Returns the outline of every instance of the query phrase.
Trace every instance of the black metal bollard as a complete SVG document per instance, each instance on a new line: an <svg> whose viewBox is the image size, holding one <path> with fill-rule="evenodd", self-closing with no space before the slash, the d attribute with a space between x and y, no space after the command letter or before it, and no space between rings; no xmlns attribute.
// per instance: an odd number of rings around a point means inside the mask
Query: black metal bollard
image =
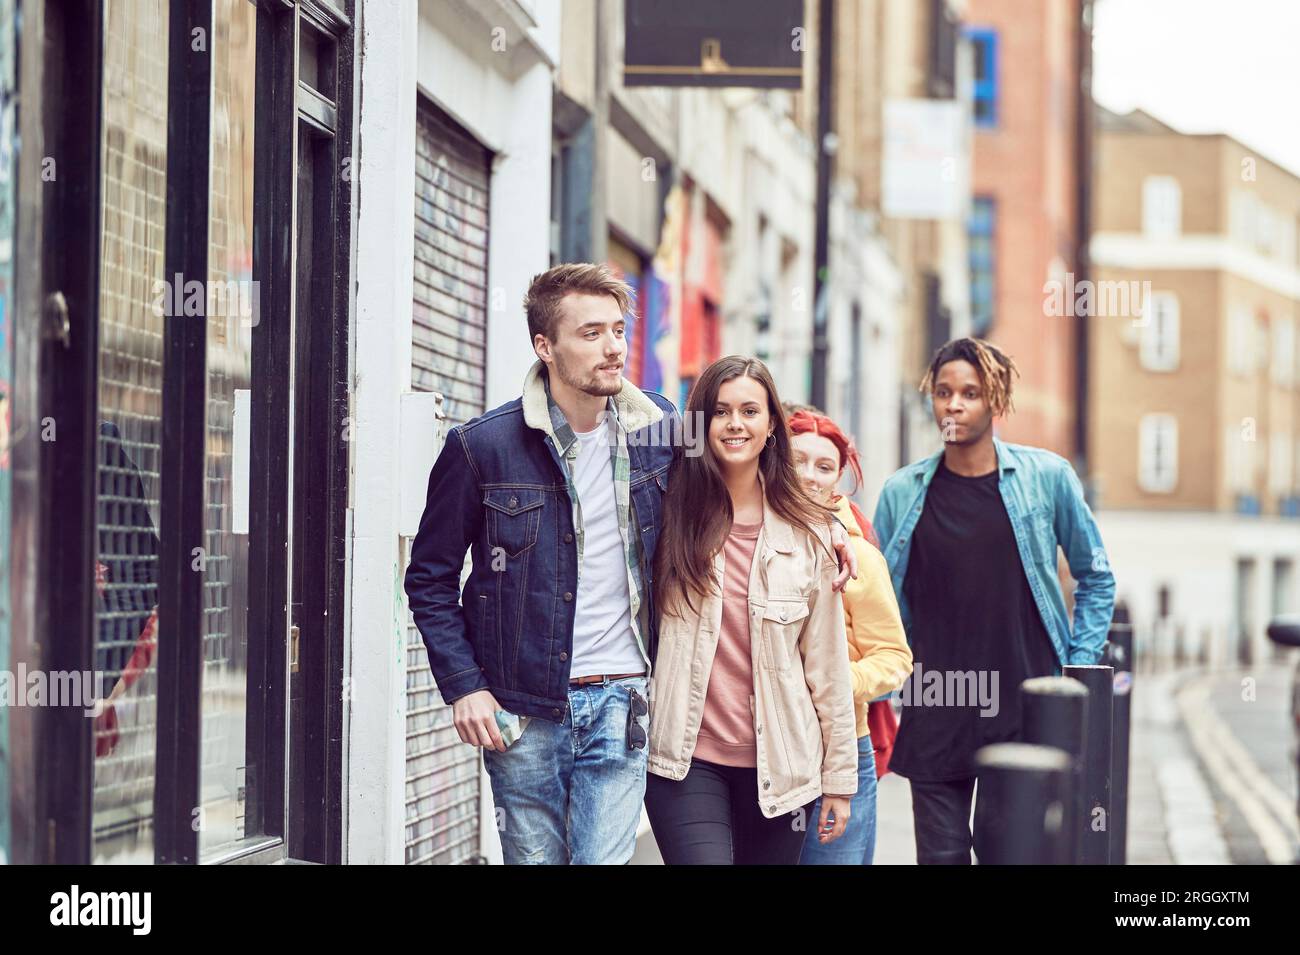
<svg viewBox="0 0 1300 955"><path fill-rule="evenodd" d="M1127 825L1127 807L1129 772L1132 698L1134 679L1132 625L1126 621L1120 621L1117 616L1110 629L1107 648L1102 662L1114 667L1112 714L1113 718L1112 777L1111 789L1112 797L1110 855L1112 864L1126 865Z"/></svg>
<svg viewBox="0 0 1300 955"><path fill-rule="evenodd" d="M1085 816L1080 848L1079 861L1085 864L1105 865L1110 863L1111 820L1111 769L1113 722L1112 705L1114 668L1102 665L1069 665L1064 668L1064 675L1078 680L1088 689L1089 697L1085 727L1085 741L1081 791Z"/></svg>
<svg viewBox="0 0 1300 955"><path fill-rule="evenodd" d="M1021 684L1021 738L1026 743L1057 747L1068 754L1071 760L1070 784L1065 804L1063 837L1066 855L1071 862L1079 862L1083 828L1088 822L1083 808L1082 776L1088 691L1080 681L1067 677L1040 677L1026 680Z"/></svg>
<svg viewBox="0 0 1300 955"><path fill-rule="evenodd" d="M1000 743L981 748L975 755L978 776L974 836L974 850L980 864L1069 864L1064 835L1065 808L1071 787L1071 757L1058 748L1024 743Z"/></svg>
<svg viewBox="0 0 1300 955"><path fill-rule="evenodd" d="M1113 621L1117 623L1131 623L1130 612L1126 601L1121 598L1115 601L1113 609Z"/></svg>

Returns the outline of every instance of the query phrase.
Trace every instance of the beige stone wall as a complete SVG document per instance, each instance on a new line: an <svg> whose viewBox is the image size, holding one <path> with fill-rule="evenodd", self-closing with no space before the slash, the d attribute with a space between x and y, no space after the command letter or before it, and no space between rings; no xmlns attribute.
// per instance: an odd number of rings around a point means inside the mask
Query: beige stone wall
<svg viewBox="0 0 1300 955"><path fill-rule="evenodd" d="M1241 454L1251 466L1251 492L1260 498L1263 514L1278 514L1278 493L1270 487L1269 470L1273 439L1280 434L1290 437L1290 482L1293 493L1300 488L1296 447L1300 442L1300 390L1294 378L1289 386L1275 382L1272 372L1273 348L1273 324L1289 316L1294 322L1298 304L1286 296L1235 275L1224 275L1219 305L1223 320L1219 374L1222 378L1220 418L1225 467L1229 454ZM1249 372L1240 372L1229 365L1229 318L1235 308L1247 309L1255 323L1257 360ZM1233 509L1234 494L1225 475L1219 490L1218 505L1224 509Z"/></svg>
<svg viewBox="0 0 1300 955"><path fill-rule="evenodd" d="M1247 194L1273 211L1281 223L1300 214L1300 179L1225 136L1110 131L1098 136L1095 229L1106 234L1126 233L1125 241L1140 241L1141 255L1188 267L1156 269L1117 261L1095 272L1097 279L1150 281L1153 292L1174 291L1180 307L1180 364L1176 372L1154 372L1140 367L1137 334L1125 320L1092 319L1090 408L1093 466L1102 483L1102 505L1107 508L1235 510L1238 491L1258 497L1263 515L1277 515L1279 497L1300 490L1300 373L1288 383L1273 379L1274 325L1300 317L1300 295L1296 295L1295 249L1269 256L1247 248L1234 217L1234 203ZM1179 484L1172 494L1149 494L1138 488L1138 426L1142 414L1165 410L1179 418ZM1182 187L1182 234L1168 241L1141 240L1142 181L1150 174L1173 175ZM1236 313L1249 315L1249 368L1237 368L1233 360ZM1276 437L1287 458L1282 488L1270 482L1271 447Z"/></svg>
<svg viewBox="0 0 1300 955"><path fill-rule="evenodd" d="M1218 273L1102 268L1095 269L1096 281L1151 281L1152 292L1173 292L1179 300L1181 330L1179 368L1168 372L1149 371L1140 365L1140 330L1129 317L1094 317L1090 320L1090 461L1103 507L1166 510L1215 508L1221 465L1217 366L1219 361L1219 289L1222 278ZM1148 493L1138 486L1140 419L1148 413L1171 413L1178 419L1178 472L1176 489L1170 493Z"/></svg>
<svg viewBox="0 0 1300 955"><path fill-rule="evenodd" d="M1214 233L1226 229L1221 192L1222 171L1219 136L1185 136L1175 133L1107 133L1096 136L1096 182L1094 198L1094 231L1140 233L1142 229L1142 199L1143 181L1147 175L1171 175L1179 181L1182 197L1182 233Z"/></svg>
<svg viewBox="0 0 1300 955"><path fill-rule="evenodd" d="M557 73L557 85L564 94L590 110L594 101L595 61L595 0L565 0L561 5L561 49L563 53L559 61Z"/></svg>
<svg viewBox="0 0 1300 955"><path fill-rule="evenodd" d="M928 57L929 5L915 0L840 0L836 10L837 39L835 109L841 148L837 157L837 176L852 181L860 207L879 210L881 203L881 179L883 148L883 105L886 98L925 97ZM884 219L880 225L904 280L903 307L906 316L899 343L902 376L906 387L919 381L930 356L926 353L923 274L931 269L941 274L964 273L964 223Z"/></svg>

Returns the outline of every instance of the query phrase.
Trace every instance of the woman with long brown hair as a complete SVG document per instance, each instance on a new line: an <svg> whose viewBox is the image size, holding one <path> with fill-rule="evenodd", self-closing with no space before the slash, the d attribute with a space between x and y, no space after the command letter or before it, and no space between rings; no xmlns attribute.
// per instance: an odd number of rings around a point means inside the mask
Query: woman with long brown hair
<svg viewBox="0 0 1300 955"><path fill-rule="evenodd" d="M785 417L772 377L762 361L732 355L709 365L693 387L685 411L703 439L703 447L675 450L665 498L654 578L660 616L658 645L650 686L650 731L646 806L661 854L668 864L797 864L808 824L817 826L819 841L830 843L844 832L857 782L857 734L841 598L831 588L837 572L828 523L834 510L811 500L801 487L793 467ZM821 796L821 816L810 821L809 809Z"/></svg>

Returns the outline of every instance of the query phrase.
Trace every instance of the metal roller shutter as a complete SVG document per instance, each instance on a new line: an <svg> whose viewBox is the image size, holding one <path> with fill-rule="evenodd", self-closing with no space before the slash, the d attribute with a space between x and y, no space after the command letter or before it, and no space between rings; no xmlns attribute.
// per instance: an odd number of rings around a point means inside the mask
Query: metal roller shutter
<svg viewBox="0 0 1300 955"><path fill-rule="evenodd" d="M488 209L488 191L491 155L442 111L420 97L417 113L414 286L412 348L412 390L441 392L448 429L485 412ZM434 684L420 635L408 613L407 656L406 863L453 864L478 861L480 840L480 757L476 749L461 743L451 721L451 712Z"/></svg>
<svg viewBox="0 0 1300 955"><path fill-rule="evenodd" d="M414 389L442 392L450 425L460 424L485 410L488 210L488 187L491 153L472 139L440 110L421 99L418 109L415 214L414 306L412 368Z"/></svg>

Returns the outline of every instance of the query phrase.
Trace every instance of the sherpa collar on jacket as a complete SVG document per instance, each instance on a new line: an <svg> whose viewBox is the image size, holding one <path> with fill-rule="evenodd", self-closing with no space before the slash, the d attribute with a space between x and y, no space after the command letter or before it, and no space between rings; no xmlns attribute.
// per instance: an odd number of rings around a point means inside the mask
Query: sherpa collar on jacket
<svg viewBox="0 0 1300 955"><path fill-rule="evenodd" d="M618 426L628 434L658 422L664 417L663 411L632 383L624 379L619 393L611 397L608 406ZM530 427L541 431L559 441L550 415L546 381L547 371L545 363L538 359L526 374L523 388L522 405L525 423ZM561 455L567 449L560 448Z"/></svg>

